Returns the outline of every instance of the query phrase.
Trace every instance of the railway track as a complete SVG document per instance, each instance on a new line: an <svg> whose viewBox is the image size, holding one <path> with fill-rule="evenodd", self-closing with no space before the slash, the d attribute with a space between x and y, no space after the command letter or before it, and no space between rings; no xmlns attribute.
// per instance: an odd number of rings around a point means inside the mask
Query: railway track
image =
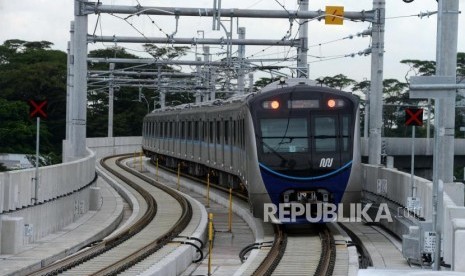
<svg viewBox="0 0 465 276"><path fill-rule="evenodd" d="M129 185L134 191L139 202L141 214L136 221L110 238L94 244L74 255L43 268L31 275L54 275L59 273L66 275L115 275L129 268L159 250L183 231L190 221L192 216L192 207L188 200L175 191L160 184L141 174L136 175L128 168L122 165L121 161L129 156L115 156L102 159L101 164L104 168Z"/></svg>
<svg viewBox="0 0 465 276"><path fill-rule="evenodd" d="M333 237L329 230L326 226L318 225L313 225L311 229L309 228L288 231L282 226L275 227L275 241L270 251L265 259L255 271L253 275L332 275L335 263L336 250Z"/></svg>
<svg viewBox="0 0 465 276"><path fill-rule="evenodd" d="M335 264L336 256L336 250L334 240L330 231L326 226L320 225L313 225L311 229L306 228L304 231L298 230L293 230L290 235L283 225L275 225L275 236L273 244L266 257L256 269L252 275L332 275ZM207 185L204 180L185 173L181 172L182 176ZM247 201L248 199L246 195L242 193L233 191L234 195L242 200ZM224 187L210 183L211 186L219 190L227 192ZM174 174L178 173L174 170L160 165L160 167ZM152 166L157 165L151 160Z"/></svg>

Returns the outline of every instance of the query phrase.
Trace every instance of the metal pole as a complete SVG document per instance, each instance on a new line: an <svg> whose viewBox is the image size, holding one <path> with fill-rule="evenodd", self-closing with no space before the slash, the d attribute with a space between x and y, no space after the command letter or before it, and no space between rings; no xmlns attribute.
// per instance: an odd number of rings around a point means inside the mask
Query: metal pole
<svg viewBox="0 0 465 276"><path fill-rule="evenodd" d="M159 181L159 162L157 157L156 160L156 181Z"/></svg>
<svg viewBox="0 0 465 276"><path fill-rule="evenodd" d="M229 204L228 221L228 232L232 232L232 188L229 188Z"/></svg>
<svg viewBox="0 0 465 276"><path fill-rule="evenodd" d="M209 196L210 184L210 175L208 172L207 177L207 184L206 199L206 207L210 207L209 204L210 200Z"/></svg>
<svg viewBox="0 0 465 276"><path fill-rule="evenodd" d="M459 0L444 0L438 2L438 15L436 60L437 64L436 69L436 76L444 76L456 78L458 29ZM454 96L446 99L440 99L436 113L444 114L440 123L443 128L444 133L440 138L441 149L439 153L439 175L438 179L442 179L446 183L453 183L454 157L454 140L455 118L455 104L455 92Z"/></svg>
<svg viewBox="0 0 465 276"><path fill-rule="evenodd" d="M81 0L75 0L75 22L74 45L73 49L74 55L74 96L75 100L73 104L73 109L72 125L75 130L74 155L75 159L86 155L86 123L87 101L87 41L88 21L88 17L83 11L85 2Z"/></svg>
<svg viewBox="0 0 465 276"><path fill-rule="evenodd" d="M309 74L307 59L308 45L308 23L306 19L299 19L300 28L299 33L300 40L300 44L298 48L297 69L297 78L308 78ZM299 13L303 12L307 12L309 9L309 0L297 0L300 6Z"/></svg>
<svg viewBox="0 0 465 276"><path fill-rule="evenodd" d="M431 99L428 99L428 103L427 104L428 108L427 125L427 135L426 154L429 155L431 154L431 150L430 143L429 144L431 133L430 129L431 123Z"/></svg>
<svg viewBox="0 0 465 276"><path fill-rule="evenodd" d="M249 91L248 91L249 93L253 92L254 82L254 77L253 73L249 73Z"/></svg>
<svg viewBox="0 0 465 276"><path fill-rule="evenodd" d="M68 57L68 67L67 90L67 98L66 121L66 139L63 146L63 162L67 162L73 159L74 152L75 138L72 118L74 118L75 111L73 110L74 106L75 99L74 92L74 31L75 27L74 25L74 21L71 21L70 26L70 37Z"/></svg>
<svg viewBox="0 0 465 276"><path fill-rule="evenodd" d="M108 119L108 137L113 137L113 123L114 105L114 92L113 79L114 77L113 72L115 67L115 63L110 63L109 66L110 71L109 90L109 100Z"/></svg>
<svg viewBox="0 0 465 276"><path fill-rule="evenodd" d="M411 150L411 187L412 191L411 195L414 199L416 196L416 184L414 178L414 167L415 145L415 135L416 127L414 126L412 126L412 131Z"/></svg>
<svg viewBox="0 0 465 276"><path fill-rule="evenodd" d="M226 42L228 49L234 45L246 45L269 46L293 46L297 44L299 40L290 40L256 39L248 39L242 38L236 39L232 39L231 32L224 29L227 35L227 39L209 38L201 38L197 39L189 38L176 38L172 39L165 37L146 37L116 36L88 36L88 43L105 42L112 42L117 41L121 43L125 42L130 43L142 43L165 44L179 44L190 45L194 44L199 45L224 45Z"/></svg>
<svg viewBox="0 0 465 276"><path fill-rule="evenodd" d="M65 139L69 141L70 137L70 130L71 126L70 121L70 99L72 91L71 70L72 58L71 41L69 41L67 45L68 45L67 54L67 82L66 93L67 91L66 100L66 132ZM74 33L74 24L72 21L71 25L71 29Z"/></svg>
<svg viewBox="0 0 465 276"><path fill-rule="evenodd" d="M196 66L196 70L197 86L198 88L202 86L201 68L200 65L198 65ZM203 101L203 92L199 91L201 90L199 88L198 91L196 93L195 99L195 103L198 104ZM201 61L201 58L197 56L196 61Z"/></svg>
<svg viewBox="0 0 465 276"><path fill-rule="evenodd" d="M180 188L180 171L181 165L182 164L178 163L177 174L177 189L179 192Z"/></svg>
<svg viewBox="0 0 465 276"><path fill-rule="evenodd" d="M38 115L36 118L36 159L35 178L35 184L34 203L37 204L38 202L39 178L39 155L40 135L40 118Z"/></svg>
<svg viewBox="0 0 465 276"><path fill-rule="evenodd" d="M158 74L157 81L157 85L159 92L159 96L160 106L161 110L164 110L166 106L165 95L166 90L161 86L161 66L158 66L157 69Z"/></svg>
<svg viewBox="0 0 465 276"><path fill-rule="evenodd" d="M171 16L175 15L184 16L192 16L196 17L203 16L211 16L215 15L215 9L203 8L163 7L145 6L141 8L139 5L132 6L110 5L96 5L92 3L85 8L85 11L94 14L101 13L122 14L137 15L146 14L150 15ZM240 17L249 18L279 18L288 20L291 12L291 16L297 19L311 19L320 18L325 12L320 10L314 11L308 11L308 8L305 12L288 11L283 9L275 10L234 9L228 8L221 10L221 2L216 11L218 15L216 22L217 22L217 26L212 26L214 30L219 30L219 23L221 19L221 15L238 18ZM365 10L363 11L344 11L344 18L352 20L361 20L370 22L374 21L375 17L373 10Z"/></svg>
<svg viewBox="0 0 465 276"><path fill-rule="evenodd" d="M365 99L366 97L365 105L364 122L364 138L367 139L368 139L369 117L370 111L370 109L369 90L365 90Z"/></svg>
<svg viewBox="0 0 465 276"><path fill-rule="evenodd" d="M435 108L438 124L435 128L435 140L433 182L433 229L436 233L436 245L434 257L434 270L440 270L441 243L443 216L442 218L443 209L442 202L443 192L439 182L453 183L454 157L454 138L455 116L455 108L449 108L455 106L455 93L454 96L444 99L435 100ZM437 37L436 60L436 76L446 76L456 78L457 49L458 33L459 0L440 0L438 4Z"/></svg>
<svg viewBox="0 0 465 276"><path fill-rule="evenodd" d="M208 232L209 250L208 251L208 275L210 276L211 274L211 264L212 264L211 260L213 244L213 214L211 213L209 213L208 219L209 223Z"/></svg>
<svg viewBox="0 0 465 276"><path fill-rule="evenodd" d="M216 68L214 67L210 67L209 70L210 72L209 77L208 79L211 92L210 93L210 98L211 100L215 100L216 96L216 82L215 84L216 78Z"/></svg>
<svg viewBox="0 0 465 276"><path fill-rule="evenodd" d="M378 14L378 22L373 23L372 34L371 74L370 98L369 135L369 164L381 164L381 140L383 105L383 71L384 49L384 37L385 15L385 0L373 0L373 9L377 10Z"/></svg>
<svg viewBox="0 0 465 276"><path fill-rule="evenodd" d="M243 69L244 63L243 63L245 56L245 46L241 44L238 48L239 67L238 72L238 78L237 82L238 86L238 94L243 96L244 92L245 82L244 67ZM242 27L238 29L239 39L245 39L246 29Z"/></svg>

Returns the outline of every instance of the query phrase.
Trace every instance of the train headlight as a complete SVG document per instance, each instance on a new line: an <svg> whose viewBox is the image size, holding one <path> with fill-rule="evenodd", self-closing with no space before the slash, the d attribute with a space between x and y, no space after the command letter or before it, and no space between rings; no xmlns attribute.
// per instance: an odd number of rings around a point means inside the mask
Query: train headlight
<svg viewBox="0 0 465 276"><path fill-rule="evenodd" d="M345 105L344 100L340 99L330 99L327 101L327 105L329 108L333 108L338 107L336 108L343 107Z"/></svg>
<svg viewBox="0 0 465 276"><path fill-rule="evenodd" d="M262 103L262 107L266 109L278 109L280 106L280 102L276 100L272 100L274 101L265 101Z"/></svg>
<svg viewBox="0 0 465 276"><path fill-rule="evenodd" d="M327 103L328 107L333 108L336 106L336 101L333 99L329 99Z"/></svg>

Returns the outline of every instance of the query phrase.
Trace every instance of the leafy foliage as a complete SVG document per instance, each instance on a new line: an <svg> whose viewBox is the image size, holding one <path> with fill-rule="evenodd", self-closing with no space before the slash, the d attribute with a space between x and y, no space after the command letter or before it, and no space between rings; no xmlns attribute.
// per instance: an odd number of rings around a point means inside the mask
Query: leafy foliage
<svg viewBox="0 0 465 276"><path fill-rule="evenodd" d="M336 88L340 90L342 90L346 87L356 84L356 80L351 79L346 76L342 74L339 74L332 77L330 77L318 78L316 81L321 84L325 85L329 87Z"/></svg>
<svg viewBox="0 0 465 276"><path fill-rule="evenodd" d="M35 151L35 121L28 118L29 109L26 101L30 99L40 100L48 98L48 120L42 120L41 127L41 151L47 154L53 152L56 157L52 162L60 162L61 146L64 135L66 96L66 53L50 49L52 43L45 41L30 42L16 39L6 41L0 47L0 101L2 108L0 112L0 152L8 152L31 153Z"/></svg>

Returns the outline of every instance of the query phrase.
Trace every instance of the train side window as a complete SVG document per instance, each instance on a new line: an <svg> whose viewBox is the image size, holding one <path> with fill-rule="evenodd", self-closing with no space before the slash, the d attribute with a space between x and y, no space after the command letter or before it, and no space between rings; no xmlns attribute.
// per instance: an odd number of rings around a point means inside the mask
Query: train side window
<svg viewBox="0 0 465 276"><path fill-rule="evenodd" d="M164 136L162 137L167 138L168 138L168 123L166 120L163 124L163 130Z"/></svg>
<svg viewBox="0 0 465 276"><path fill-rule="evenodd" d="M227 146L229 143L229 131L230 133L229 129L230 125L228 120L227 119L224 123L224 141L226 142L224 142Z"/></svg>
<svg viewBox="0 0 465 276"><path fill-rule="evenodd" d="M187 138L188 140L192 140L192 123L190 120L187 124Z"/></svg>
<svg viewBox="0 0 465 276"><path fill-rule="evenodd" d="M237 142L236 137L236 120L233 121L232 130L232 144L235 145L236 145Z"/></svg>
<svg viewBox="0 0 465 276"><path fill-rule="evenodd" d="M179 138L184 139L186 138L186 129L185 131L186 124L184 120L181 124L181 137Z"/></svg>
<svg viewBox="0 0 465 276"><path fill-rule="evenodd" d="M244 130L243 127L243 119L240 119L239 122L239 145L242 150L243 148L244 133L243 130Z"/></svg>
<svg viewBox="0 0 465 276"><path fill-rule="evenodd" d="M323 116L319 117L315 117L314 120L315 145L315 152L332 152L336 151L336 133L337 135L336 126L336 120L335 116Z"/></svg>
<svg viewBox="0 0 465 276"><path fill-rule="evenodd" d="M202 123L202 127L203 137L202 141L204 142L208 142L208 123L209 122L205 121L203 122Z"/></svg>
<svg viewBox="0 0 465 276"><path fill-rule="evenodd" d="M173 138L177 139L178 137L178 131L179 133L178 128L178 122L176 122L178 121L174 122L174 134Z"/></svg>
<svg viewBox="0 0 465 276"><path fill-rule="evenodd" d="M200 141L200 132L201 134L199 127L199 121L195 121L194 124L194 140Z"/></svg>
<svg viewBox="0 0 465 276"><path fill-rule="evenodd" d="M213 143L213 137L214 133L213 131L214 123L215 122L211 121L209 123L209 139L210 143Z"/></svg>
<svg viewBox="0 0 465 276"><path fill-rule="evenodd" d="M220 144L221 131L220 126L221 126L221 122L220 121L216 121L216 143L219 144Z"/></svg>
<svg viewBox="0 0 465 276"><path fill-rule="evenodd" d="M168 133L168 136L173 139L175 138L175 133L176 123L173 121L171 121L170 124L170 133Z"/></svg>

